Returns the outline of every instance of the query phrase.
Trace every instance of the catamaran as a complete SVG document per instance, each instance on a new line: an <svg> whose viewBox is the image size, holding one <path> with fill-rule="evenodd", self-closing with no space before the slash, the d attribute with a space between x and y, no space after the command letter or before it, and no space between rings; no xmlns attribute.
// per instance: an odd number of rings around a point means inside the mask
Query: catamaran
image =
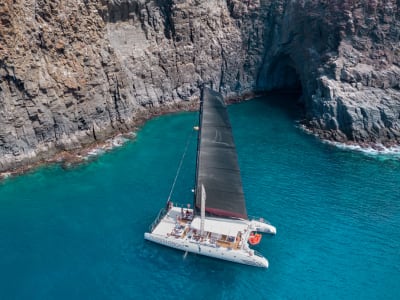
<svg viewBox="0 0 400 300"><path fill-rule="evenodd" d="M188 252L248 265L267 268L269 264L267 259L249 246L258 244L262 237L260 233L276 234L276 228L264 219L248 218L236 150L226 106L220 94L208 88L204 87L202 91L200 106L200 122L197 151L196 184L193 209L190 204L185 207L173 203L168 199L166 207L162 209L149 229L144 235L145 239L156 243Z"/></svg>

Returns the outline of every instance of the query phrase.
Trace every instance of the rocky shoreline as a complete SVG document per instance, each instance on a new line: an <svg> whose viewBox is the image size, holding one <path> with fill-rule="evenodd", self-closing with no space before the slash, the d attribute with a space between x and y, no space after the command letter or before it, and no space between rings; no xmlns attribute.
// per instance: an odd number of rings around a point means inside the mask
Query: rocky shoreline
<svg viewBox="0 0 400 300"><path fill-rule="evenodd" d="M24 174L33 171L42 166L55 164L59 164L64 168L70 168L87 162L105 153L123 145L127 141L135 139L137 131L149 120L159 116L187 111L198 111L199 103L198 98L197 100L180 104L166 108L165 107L151 110L147 114L130 125L131 129L124 132L120 132L109 138L103 141L98 141L88 144L81 148L72 150L64 150L46 158L31 163L27 163L20 167L5 171L0 173L0 179L4 179ZM377 155L378 154L394 155L395 158L400 158L400 143L393 142L384 144L378 143L369 143L367 142L359 143L351 141L340 141L336 138L331 138L333 134L317 131L304 125L299 119L299 128L310 134L314 135L323 142L333 145L339 148ZM252 99L264 96L270 94L265 92L263 93L257 92L255 93L249 93L240 97L232 97L225 99L226 103L231 104L235 104Z"/></svg>
<svg viewBox="0 0 400 300"><path fill-rule="evenodd" d="M28 165L44 162L63 153L78 153L122 132L130 132L156 112L168 112L170 108L194 102L200 97L200 87L206 84L218 91L227 99L239 99L248 94L276 90L302 90L301 100L305 113L303 125L323 139L362 145L400 145L400 6L397 0L380 1L324 0L307 1L295 0L226 0L222 1L176 0L163 1L145 0L91 0L87 1L35 0L5 0L0 3L0 112L0 172L29 169Z"/></svg>
<svg viewBox="0 0 400 300"><path fill-rule="evenodd" d="M309 134L313 135L324 143L327 143L341 148L353 150L357 150L363 152L372 152L390 154L395 154L399 153L400 146L400 142L396 141L375 142L369 141L362 142L362 141L357 142L350 140L348 140L340 136L334 131L328 132L309 127L305 124L299 121L299 128L305 132Z"/></svg>
<svg viewBox="0 0 400 300"><path fill-rule="evenodd" d="M149 119L163 115L186 111L194 111L198 109L198 101L193 101L191 102L180 103L176 105L149 110L146 114L142 115L127 126L125 131L118 132L104 140L100 141L96 141L85 145L82 147L77 149L65 150L60 151L53 155L30 162L26 162L21 166L14 168L12 168L4 172L0 172L0 178L4 179L15 176L21 175L36 169L42 166L54 164L61 164L63 168L67 168L87 162L90 157L94 158L98 155L123 145L126 141L134 139L136 137L136 133Z"/></svg>
<svg viewBox="0 0 400 300"><path fill-rule="evenodd" d="M54 164L60 164L65 168L67 168L87 162L90 157L94 158L98 155L123 145L126 141L134 139L136 136L136 132L149 120L156 117L168 114L177 113L187 111L197 111L199 107L199 99L192 101L179 103L171 106L155 108L148 110L147 113L142 115L129 125L125 131L118 132L113 136L109 137L105 140L101 141L96 141L77 149L68 150L64 150L45 158L32 162L23 164L22 166L8 170L4 172L0 172L0 178L4 179L15 176L21 175L36 169L42 166ZM226 99L227 104L239 103L250 99L262 96L265 93L249 93L239 97L231 97Z"/></svg>

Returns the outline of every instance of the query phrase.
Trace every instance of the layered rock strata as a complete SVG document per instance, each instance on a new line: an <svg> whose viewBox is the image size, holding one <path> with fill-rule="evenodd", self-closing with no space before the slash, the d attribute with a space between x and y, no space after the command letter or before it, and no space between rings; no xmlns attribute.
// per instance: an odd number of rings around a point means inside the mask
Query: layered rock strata
<svg viewBox="0 0 400 300"><path fill-rule="evenodd" d="M397 1L305 0L165 0L5 0L0 3L0 172L47 158L61 151L79 149L123 131L131 130L135 125L155 112L177 109L198 99L200 86L207 83L227 97L239 97L256 92L277 89L301 89L303 94L301 98L305 113L304 124L323 138L362 143L398 143L400 139L400 10Z"/></svg>

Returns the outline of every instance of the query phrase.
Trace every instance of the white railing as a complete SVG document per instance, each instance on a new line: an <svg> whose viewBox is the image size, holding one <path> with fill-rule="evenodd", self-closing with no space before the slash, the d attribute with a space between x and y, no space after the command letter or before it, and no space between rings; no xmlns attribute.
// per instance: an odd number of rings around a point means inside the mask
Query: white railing
<svg viewBox="0 0 400 300"><path fill-rule="evenodd" d="M164 208L162 208L159 212L156 218L150 226L149 229L150 233L152 233L154 229L160 222L163 217L167 214L167 210Z"/></svg>

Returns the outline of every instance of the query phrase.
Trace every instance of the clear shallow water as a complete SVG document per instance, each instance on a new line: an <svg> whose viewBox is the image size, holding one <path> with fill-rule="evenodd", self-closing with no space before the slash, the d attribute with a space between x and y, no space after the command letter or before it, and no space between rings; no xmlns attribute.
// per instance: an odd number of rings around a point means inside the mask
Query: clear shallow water
<svg viewBox="0 0 400 300"><path fill-rule="evenodd" d="M166 200L189 133L197 117L193 112L161 117L148 122L139 133L137 139L123 147L100 157L96 161L68 170L53 166L0 183L0 299L183 299L388 299L398 299L400 292L400 162L396 160L373 158L357 153L342 150L320 142L295 127L295 108L279 104L290 100L283 96L270 102L260 99L229 107L242 173L249 214L266 217L278 228L278 234L274 237L265 236L257 249L270 260L270 268L265 270L224 262L190 254L183 258L184 253L143 241L143 235ZM194 135L173 198L186 203L192 200L196 139Z"/></svg>

